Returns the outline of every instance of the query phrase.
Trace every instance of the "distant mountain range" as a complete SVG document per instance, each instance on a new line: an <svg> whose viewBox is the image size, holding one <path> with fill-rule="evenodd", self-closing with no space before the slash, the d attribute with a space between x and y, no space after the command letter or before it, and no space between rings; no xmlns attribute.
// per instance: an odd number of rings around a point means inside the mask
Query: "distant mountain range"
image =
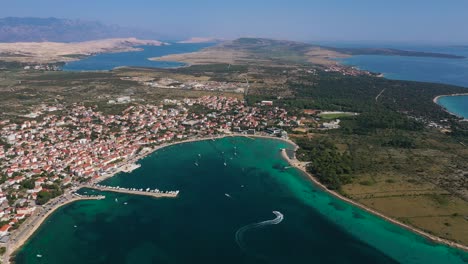
<svg viewBox="0 0 468 264"><path fill-rule="evenodd" d="M115 25L108 25L95 21L89 21L65 19L53 18L43 18L27 17L23 18L15 17L8 17L6 18L0 18L0 42L40 42L44 41L59 42L75 42L102 39L111 38L123 38L132 37L144 39L160 39L165 37L154 32L122 27Z"/></svg>

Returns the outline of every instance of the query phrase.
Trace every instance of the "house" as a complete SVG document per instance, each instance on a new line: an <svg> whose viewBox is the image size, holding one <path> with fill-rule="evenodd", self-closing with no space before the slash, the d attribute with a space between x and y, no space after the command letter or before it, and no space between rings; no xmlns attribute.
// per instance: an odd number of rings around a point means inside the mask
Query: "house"
<svg viewBox="0 0 468 264"><path fill-rule="evenodd" d="M17 210L17 214L29 215L33 213L36 208L34 207L26 207L22 208L18 208Z"/></svg>
<svg viewBox="0 0 468 264"><path fill-rule="evenodd" d="M0 237L2 237L8 234L8 230L12 227L8 224L3 225L0 229Z"/></svg>

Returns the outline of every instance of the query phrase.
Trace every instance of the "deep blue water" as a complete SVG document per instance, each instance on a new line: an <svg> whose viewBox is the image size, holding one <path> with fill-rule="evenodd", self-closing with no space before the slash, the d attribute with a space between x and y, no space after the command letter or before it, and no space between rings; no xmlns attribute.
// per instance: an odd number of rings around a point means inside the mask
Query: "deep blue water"
<svg viewBox="0 0 468 264"><path fill-rule="evenodd" d="M449 84L456 85L468 88L468 59L457 59L435 58L416 57L394 56L368 55L360 55L338 60L345 64L355 66L361 69L376 72L383 73L386 78L400 80L405 80L429 82ZM468 57L468 46L426 46L404 45L382 45L378 47L430 52L452 54ZM468 96L458 96L456 97L445 97L437 102L451 112L468 119ZM367 46L355 44L353 45L341 45L344 47L363 47Z"/></svg>
<svg viewBox="0 0 468 264"><path fill-rule="evenodd" d="M117 67L126 66L148 67L163 68L179 67L184 65L184 63L164 61L151 61L147 59L153 57L158 57L171 54L176 54L194 52L213 45L209 43L181 44L175 43L174 44L162 46L140 46L144 51L113 53L105 53L92 56L80 60L67 63L62 69L66 71L94 71L111 70Z"/></svg>

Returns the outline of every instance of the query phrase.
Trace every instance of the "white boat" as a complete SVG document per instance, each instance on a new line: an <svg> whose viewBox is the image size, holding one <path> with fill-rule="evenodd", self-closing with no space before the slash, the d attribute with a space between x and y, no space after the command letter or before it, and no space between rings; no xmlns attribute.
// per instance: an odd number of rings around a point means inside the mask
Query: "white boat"
<svg viewBox="0 0 468 264"><path fill-rule="evenodd" d="M225 193L225 196L229 198L232 198L229 194Z"/></svg>
<svg viewBox="0 0 468 264"><path fill-rule="evenodd" d="M199 166L199 164L197 162L193 163L197 166Z"/></svg>
<svg viewBox="0 0 468 264"><path fill-rule="evenodd" d="M115 202L118 202L118 200L119 199L115 198Z"/></svg>
<svg viewBox="0 0 468 264"><path fill-rule="evenodd" d="M39 258L41 258L43 256L39 254L35 255Z"/></svg>
<svg viewBox="0 0 468 264"><path fill-rule="evenodd" d="M227 164L228 163L224 162L224 166L227 166Z"/></svg>
<svg viewBox="0 0 468 264"><path fill-rule="evenodd" d="M129 203L125 202L124 201L124 205L127 205Z"/></svg>

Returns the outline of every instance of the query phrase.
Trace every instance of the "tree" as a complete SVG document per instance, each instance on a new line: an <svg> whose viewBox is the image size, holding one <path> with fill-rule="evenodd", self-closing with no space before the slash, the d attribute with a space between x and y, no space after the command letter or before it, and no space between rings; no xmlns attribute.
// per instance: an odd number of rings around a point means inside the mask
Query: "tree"
<svg viewBox="0 0 468 264"><path fill-rule="evenodd" d="M42 205L46 203L52 198L52 194L50 192L44 191L40 191L39 193L38 191L36 202L38 203L36 204Z"/></svg>

